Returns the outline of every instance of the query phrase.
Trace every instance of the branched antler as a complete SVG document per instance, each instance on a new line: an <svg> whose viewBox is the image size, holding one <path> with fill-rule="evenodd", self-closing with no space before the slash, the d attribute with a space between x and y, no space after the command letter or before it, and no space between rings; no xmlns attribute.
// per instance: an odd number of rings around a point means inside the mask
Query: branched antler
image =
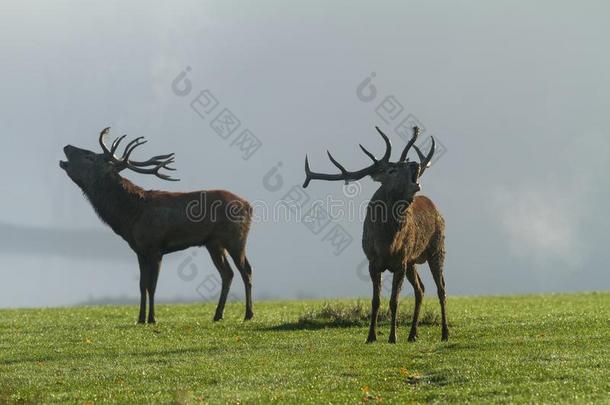
<svg viewBox="0 0 610 405"><path fill-rule="evenodd" d="M342 165L327 151L328 156L331 162L339 169L341 173L335 174L330 174L311 172L309 165L308 158L306 155L305 164L306 179L302 187L306 188L313 179L332 181L342 180L346 183L357 180L380 171L388 165L391 153L391 144L387 136L376 126L376 129L383 139L386 145L386 151L383 157L379 160L370 152L361 145L359 145L363 152L373 161L372 165L358 171L350 172ZM424 156L415 144L419 134L419 127L413 127L413 135L403 150L397 163L403 163L408 161L407 155L411 147L414 147L420 159L420 168L419 175L420 177L429 165L435 150L435 141L432 137L432 146L427 156Z"/></svg>
<svg viewBox="0 0 610 405"><path fill-rule="evenodd" d="M305 165L306 179L303 185L304 189L308 186L310 181L315 179L333 181L344 180L346 184L350 181L358 180L378 170L389 161L391 154L391 143L388 137L377 127L376 128L378 132L384 140L386 147L385 155L379 160L361 145L359 145L360 147L367 156L373 160L373 164L359 171L351 172L347 170L327 151L328 156L331 161L341 172L340 174L328 174L312 172L310 169L307 155L305 161Z"/></svg>
<svg viewBox="0 0 610 405"><path fill-rule="evenodd" d="M114 154L118 148L120 143L127 135L123 135L115 139L111 145L109 150L104 141L105 137L109 134L110 128L108 127L101 131L99 138L99 142L105 156L119 171L127 168L133 171L144 174L154 174L155 176L168 181L180 181L158 171L162 169L173 171L177 169L167 166L175 161L173 153L155 156L147 160L142 162L130 160L130 156L135 149L147 142L143 137L136 138L128 143L124 149L122 157L118 157Z"/></svg>

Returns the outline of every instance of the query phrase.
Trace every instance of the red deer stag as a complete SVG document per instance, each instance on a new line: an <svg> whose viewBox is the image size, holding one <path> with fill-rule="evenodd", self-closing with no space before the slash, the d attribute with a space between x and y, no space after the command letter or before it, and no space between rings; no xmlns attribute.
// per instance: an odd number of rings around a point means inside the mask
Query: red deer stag
<svg viewBox="0 0 610 405"><path fill-rule="evenodd" d="M222 287L214 318L215 321L222 319L227 296L233 276L233 271L227 259L227 252L232 258L242 277L245 287L246 310L245 319L252 319L251 282L252 270L245 253L246 243L253 210L247 201L230 192L222 190L212 190L183 193L147 190L141 188L119 175L120 171L127 169L144 174L152 174L164 180L177 181L158 170L176 170L168 165L174 162L174 154L159 155L144 161L134 161L129 158L135 148L145 143L142 137L136 138L127 144L121 157L114 155L126 135L116 138L108 149L104 141L110 130L106 128L99 134L99 143L104 153L98 153L68 145L63 148L68 161L60 161L59 165L82 190L103 222L107 223L115 233L122 237L137 255L140 269L140 307L138 323L144 323L146 318L146 296L149 301L148 323L155 323L154 297L163 255L195 246L205 245L221 277ZM203 214L194 219L189 213L193 205L198 203L198 211Z"/></svg>
<svg viewBox="0 0 610 405"><path fill-rule="evenodd" d="M357 172L349 172L328 153L329 159L342 172L338 174L312 173L306 156L305 165L306 179L303 187L307 187L310 181L314 179L333 181L342 180L346 182L358 180L368 175L374 180L381 183L368 205L363 232L363 249L369 261L369 271L373 284L372 309L368 343L376 341L376 322L380 303L381 275L386 269L393 273L392 291L390 302L391 318L390 343L396 343L396 326L398 298L405 275L413 287L415 294L415 304L409 340L414 342L417 337L417 330L420 308L423 297L424 287L414 265L428 262L436 285L442 314L442 340L448 340L448 330L445 307L446 296L443 269L445 252L444 245L444 220L430 199L424 196L414 196L421 189L418 180L429 165L435 150L434 138L429 152L425 157L415 144L419 131L415 126L412 137L403 150L398 162L390 162L391 144L388 138L380 129L376 128L385 142L386 148L385 155L379 160L361 145L359 146L367 156L373 160L373 164ZM410 162L407 158L408 151L413 145L421 162Z"/></svg>

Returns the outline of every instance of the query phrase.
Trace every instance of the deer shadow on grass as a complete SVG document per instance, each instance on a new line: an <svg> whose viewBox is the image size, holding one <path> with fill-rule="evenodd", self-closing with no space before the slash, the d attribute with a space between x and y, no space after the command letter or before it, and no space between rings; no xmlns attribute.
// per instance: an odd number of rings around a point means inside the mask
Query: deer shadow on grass
<svg viewBox="0 0 610 405"><path fill-rule="evenodd" d="M368 327L370 320L370 310L368 306L359 301L354 304L328 303L324 303L322 307L310 310L301 315L296 321L287 322L263 328L261 330L270 331L319 330L329 328ZM426 310L420 318L419 325L429 325L436 326L441 324L440 316L431 310ZM401 324L409 324L411 320L412 308L405 306L400 308L398 315L398 322ZM380 311L378 317L378 324L383 326L390 325L391 317L389 308L385 311Z"/></svg>

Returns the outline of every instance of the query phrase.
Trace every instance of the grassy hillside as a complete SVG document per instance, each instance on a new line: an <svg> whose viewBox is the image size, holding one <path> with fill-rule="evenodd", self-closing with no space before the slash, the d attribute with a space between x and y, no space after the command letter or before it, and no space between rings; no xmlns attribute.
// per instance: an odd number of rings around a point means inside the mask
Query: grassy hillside
<svg viewBox="0 0 610 405"><path fill-rule="evenodd" d="M211 323L214 305L159 305L156 326L134 325L137 307L116 306L0 311L0 402L67 402L71 403L146 402L176 403L221 402L265 403L271 401L352 403L381 401L385 403L466 401L483 403L506 402L591 402L610 403L610 293L501 297L449 297L448 304L451 336L448 343L441 343L437 300L428 294L424 302L424 320L417 343L406 342L408 329L404 321L410 314L413 297L405 297L401 304L401 323L397 345L386 344L388 325L381 323L379 342L366 346L368 300L269 302L255 303L255 320L242 323L243 307L241 303L228 304L224 322Z"/></svg>

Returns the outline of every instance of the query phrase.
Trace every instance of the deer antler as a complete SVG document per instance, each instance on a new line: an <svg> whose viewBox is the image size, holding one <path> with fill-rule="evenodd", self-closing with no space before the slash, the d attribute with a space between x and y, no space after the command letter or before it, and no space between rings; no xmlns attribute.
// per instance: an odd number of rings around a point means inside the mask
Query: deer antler
<svg viewBox="0 0 610 405"><path fill-rule="evenodd" d="M104 141L110 130L110 126L101 131L99 138L99 142L104 154L108 160L114 164L118 171L128 168L133 171L144 174L154 174L155 176L168 181L179 181L179 179L172 178L165 174L159 172L160 168L173 171L177 169L167 166L175 161L173 153L155 156L143 162L129 160L129 158L133 151L139 146L148 142L142 137L136 138L128 143L125 148L122 157L118 158L115 153L118 148L120 143L127 135L124 135L115 139L112 144L109 150Z"/></svg>
<svg viewBox="0 0 610 405"><path fill-rule="evenodd" d="M424 155L415 143L419 134L419 129L416 125L413 129L413 135L409 142L408 142L401 155L399 162L403 162L407 159L407 155L410 148L413 147L418 155L420 162L420 167L419 178L423 174L426 168L430 167L430 163L432 158L435 151L435 140L431 135L431 141L432 143L431 148L427 156Z"/></svg>
<svg viewBox="0 0 610 405"><path fill-rule="evenodd" d="M386 146L386 150L384 156L379 160L361 145L359 145L362 150L367 156L373 160L373 164L365 168L355 172L351 172L347 170L327 151L328 156L331 161L341 172L340 174L328 174L312 172L309 166L308 158L306 155L305 164L306 179L302 188L306 188L311 180L315 179L333 181L344 180L347 185L351 181L358 180L376 171L380 166L388 163L391 155L391 143L388 137L376 126L376 129L383 139Z"/></svg>
<svg viewBox="0 0 610 405"><path fill-rule="evenodd" d="M403 162L407 159L407 155L409 150L413 146L419 135L419 127L415 126L414 128L413 126L413 133L412 137L403 150L400 157L399 162Z"/></svg>
<svg viewBox="0 0 610 405"><path fill-rule="evenodd" d="M435 141L433 137L431 135L431 142L432 144L429 152L427 156L424 156L420 149L415 145L414 144L414 148L416 151L420 160L420 168L419 177L422 177L421 176L428 167L430 167L430 163L435 151Z"/></svg>

